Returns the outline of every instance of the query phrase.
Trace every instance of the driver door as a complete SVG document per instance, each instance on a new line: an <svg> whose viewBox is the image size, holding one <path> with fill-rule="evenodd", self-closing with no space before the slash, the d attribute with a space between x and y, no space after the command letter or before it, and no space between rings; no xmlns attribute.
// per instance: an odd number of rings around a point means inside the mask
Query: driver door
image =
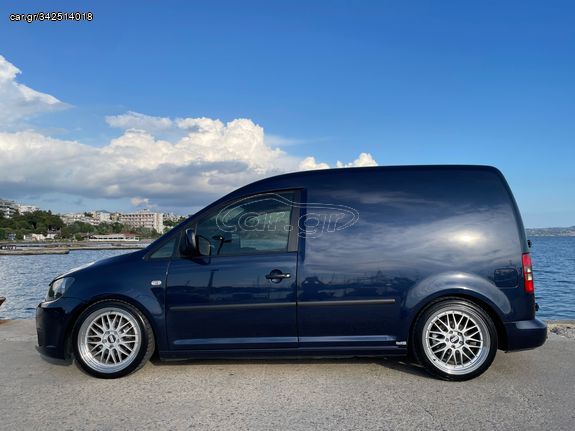
<svg viewBox="0 0 575 431"><path fill-rule="evenodd" d="M211 256L183 257L174 259L170 264L166 288L167 326L170 348L175 350L218 349L285 348L297 347L296 294L297 248L297 218L299 214L299 206L295 204L299 194L295 191L269 193L240 199L214 209L193 224L197 235L207 239L211 246Z"/></svg>

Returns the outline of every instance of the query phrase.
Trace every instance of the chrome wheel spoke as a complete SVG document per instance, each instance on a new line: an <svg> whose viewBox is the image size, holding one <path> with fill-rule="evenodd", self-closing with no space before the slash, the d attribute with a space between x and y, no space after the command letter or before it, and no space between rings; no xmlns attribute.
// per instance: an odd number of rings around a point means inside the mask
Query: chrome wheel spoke
<svg viewBox="0 0 575 431"><path fill-rule="evenodd" d="M449 349L446 348L441 357L440 359L442 362L444 358L447 353L448 353Z"/></svg>
<svg viewBox="0 0 575 431"><path fill-rule="evenodd" d="M465 345L461 350L462 355L463 355L470 361L474 360L473 359L472 357L468 356L465 352Z"/></svg>
<svg viewBox="0 0 575 431"><path fill-rule="evenodd" d="M448 325L441 320L439 318L436 323L435 321L436 326L437 324L441 324L445 329L445 330L449 331L449 325Z"/></svg>
<svg viewBox="0 0 575 431"><path fill-rule="evenodd" d="M449 347L445 344L439 346L435 346L431 349L436 349L432 352L437 356L440 352L442 352L448 348ZM440 348L437 348L438 347Z"/></svg>
<svg viewBox="0 0 575 431"><path fill-rule="evenodd" d="M99 344L95 344L91 349L90 347L90 352L92 352L97 349L100 348L100 349L102 348L102 344L98 343Z"/></svg>
<svg viewBox="0 0 575 431"><path fill-rule="evenodd" d="M124 346L125 345L120 344L118 347L118 351L122 354L126 355L124 356L129 356L131 352L129 349Z"/></svg>
<svg viewBox="0 0 575 431"><path fill-rule="evenodd" d="M469 318L466 317L466 319L464 327L462 329L462 333L465 334L466 330L467 332L468 326L470 321Z"/></svg>

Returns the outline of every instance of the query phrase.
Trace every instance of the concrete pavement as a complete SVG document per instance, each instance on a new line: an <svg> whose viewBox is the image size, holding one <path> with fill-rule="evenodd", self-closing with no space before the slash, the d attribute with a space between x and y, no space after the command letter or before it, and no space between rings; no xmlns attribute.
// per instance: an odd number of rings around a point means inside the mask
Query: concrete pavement
<svg viewBox="0 0 575 431"><path fill-rule="evenodd" d="M573 429L575 422L575 341L552 333L544 346L537 350L507 354L499 352L493 365L484 375L472 381L460 383L443 382L430 377L418 367L395 360L364 359L342 360L240 361L192 361L184 363L150 363L137 373L120 380L98 380L85 375L75 366L53 365L42 360L34 348L34 321L11 321L0 324L0 430L56 429L65 430L183 429L252 430L307 430L311 429L404 430L443 429L447 430L514 429Z"/></svg>

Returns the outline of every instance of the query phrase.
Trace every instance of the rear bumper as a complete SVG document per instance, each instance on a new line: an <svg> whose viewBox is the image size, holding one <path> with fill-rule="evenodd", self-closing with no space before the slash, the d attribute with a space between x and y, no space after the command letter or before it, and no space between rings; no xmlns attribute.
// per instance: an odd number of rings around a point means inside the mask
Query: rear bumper
<svg viewBox="0 0 575 431"><path fill-rule="evenodd" d="M66 345L66 337L73 314L83 302L73 298L61 298L55 301L39 304L36 310L36 327L38 339L37 349L41 355L50 358L63 360L68 359L68 353Z"/></svg>
<svg viewBox="0 0 575 431"><path fill-rule="evenodd" d="M507 337L507 342L506 351L511 351L531 349L538 347L544 344L547 338L547 324L537 319L504 323Z"/></svg>

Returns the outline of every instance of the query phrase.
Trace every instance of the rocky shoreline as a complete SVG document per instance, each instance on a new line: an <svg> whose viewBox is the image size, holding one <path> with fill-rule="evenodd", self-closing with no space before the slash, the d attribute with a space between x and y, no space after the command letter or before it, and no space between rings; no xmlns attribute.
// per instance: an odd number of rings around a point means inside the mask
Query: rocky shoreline
<svg viewBox="0 0 575 431"><path fill-rule="evenodd" d="M547 321L548 327L548 332L554 334L571 339L575 339L575 320L562 320L558 321Z"/></svg>

